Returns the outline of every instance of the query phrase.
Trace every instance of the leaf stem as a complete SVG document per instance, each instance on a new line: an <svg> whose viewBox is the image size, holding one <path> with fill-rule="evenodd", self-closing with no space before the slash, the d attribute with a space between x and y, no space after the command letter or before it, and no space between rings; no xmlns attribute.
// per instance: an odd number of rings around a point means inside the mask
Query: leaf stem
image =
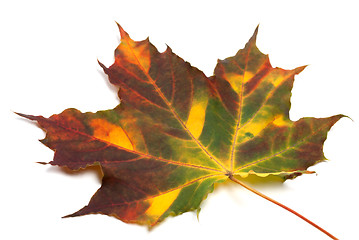
<svg viewBox="0 0 359 240"><path fill-rule="evenodd" d="M234 177L233 175L229 175L229 179L240 185L250 191L273 203L279 206L292 213L298 217L302 219L322 232L331 238L331 239L338 240L338 238L337 238L313 222L303 216L292 209L263 194L254 189L247 185L242 182Z"/></svg>

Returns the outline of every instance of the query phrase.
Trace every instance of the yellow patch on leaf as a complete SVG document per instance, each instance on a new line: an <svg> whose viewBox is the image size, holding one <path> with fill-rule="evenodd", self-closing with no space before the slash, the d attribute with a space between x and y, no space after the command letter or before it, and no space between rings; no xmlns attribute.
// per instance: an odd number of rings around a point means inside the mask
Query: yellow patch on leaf
<svg viewBox="0 0 359 240"><path fill-rule="evenodd" d="M131 40L126 39L121 48L123 54L122 59L123 62L123 58L128 62L135 65L140 65L147 74L149 72L151 60L150 59L150 52L148 46L148 44L141 44L141 45Z"/></svg>
<svg viewBox="0 0 359 240"><path fill-rule="evenodd" d="M243 82L243 84L249 81L254 75L252 72L247 72L249 71L245 72Z"/></svg>
<svg viewBox="0 0 359 240"><path fill-rule="evenodd" d="M208 98L204 99L200 100L202 101L195 100L193 101L191 110L190 111L189 116L187 120L186 125L188 129L192 134L195 138L198 138L202 132L203 126L204 126L206 109L208 101Z"/></svg>
<svg viewBox="0 0 359 240"><path fill-rule="evenodd" d="M146 214L152 217L157 218L161 216L171 205L174 202L181 190L182 189L177 189L173 191L171 191L169 192L156 197L149 200L150 204L151 204L149 208L147 209Z"/></svg>
<svg viewBox="0 0 359 240"><path fill-rule="evenodd" d="M271 121L271 119L267 118L269 119L260 118L258 117L257 119L249 120L250 122L247 124L243 125L243 127L238 131L238 135L241 136L247 136L247 139L240 139L243 140L239 142L244 142L250 139L251 139L251 137L258 135Z"/></svg>
<svg viewBox="0 0 359 240"><path fill-rule="evenodd" d="M290 126L291 122L286 119L282 116L277 118L273 121L273 125L274 124L277 126L283 127L284 126Z"/></svg>
<svg viewBox="0 0 359 240"><path fill-rule="evenodd" d="M240 74L230 72L225 75L225 77L229 82L234 90L239 94L242 90L242 85L249 81L254 75L253 73L249 72L245 72L244 76Z"/></svg>
<svg viewBox="0 0 359 240"><path fill-rule="evenodd" d="M269 173L257 173L252 170L247 171L249 172L239 172L234 175L237 175L243 178L247 178L250 175L255 175L261 177L267 177L267 176L271 174Z"/></svg>
<svg viewBox="0 0 359 240"><path fill-rule="evenodd" d="M225 76L225 77L231 85L235 92L239 93L241 90L243 76L239 74L235 73L227 73Z"/></svg>
<svg viewBox="0 0 359 240"><path fill-rule="evenodd" d="M274 87L278 87L286 78L285 78L282 76L277 77L279 78L273 79L274 80L270 82L272 83Z"/></svg>
<svg viewBox="0 0 359 240"><path fill-rule="evenodd" d="M127 135L123 129L121 127L108 122L108 121L101 119L93 119L90 123L91 126L94 130L93 136L100 139L122 147L128 149L133 150L133 146Z"/></svg>

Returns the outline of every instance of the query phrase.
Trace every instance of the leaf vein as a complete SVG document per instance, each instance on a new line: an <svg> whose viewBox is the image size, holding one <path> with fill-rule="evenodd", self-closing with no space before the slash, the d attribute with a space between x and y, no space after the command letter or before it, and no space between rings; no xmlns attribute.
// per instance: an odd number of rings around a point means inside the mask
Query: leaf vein
<svg viewBox="0 0 359 240"><path fill-rule="evenodd" d="M293 149L306 142L307 139L312 137L314 136L320 131L328 125L330 124L326 124L320 128L312 134L310 134L302 139L303 140L299 141L291 146L288 147L268 157L266 157L248 164L244 166L238 168L233 172L237 172L242 169L255 165L259 163L267 160L282 154L283 153L292 149Z"/></svg>
<svg viewBox="0 0 359 240"><path fill-rule="evenodd" d="M129 43L127 38L125 38L129 47L139 66L148 79L160 96L163 99L170 110L175 117L182 126L191 137L199 146L209 157L211 159L224 170L227 170L212 154L207 151L199 140L193 136L193 135L189 130L185 124L181 119L166 97L164 95L161 90L157 85L150 75L146 72L144 68L141 64L137 56L134 52L130 44Z"/></svg>

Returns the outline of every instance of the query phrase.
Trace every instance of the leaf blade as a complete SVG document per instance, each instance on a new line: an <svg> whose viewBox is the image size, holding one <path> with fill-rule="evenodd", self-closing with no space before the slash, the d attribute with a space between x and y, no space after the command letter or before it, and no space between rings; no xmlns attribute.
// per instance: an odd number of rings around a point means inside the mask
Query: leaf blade
<svg viewBox="0 0 359 240"><path fill-rule="evenodd" d="M166 113L158 111L160 108L171 113L176 124L172 123L177 128L182 128L185 132L212 161L225 170L225 168L207 149L196 137L201 131L197 130L194 136L193 132L193 125L196 127L201 126L201 124L193 124L194 120L203 120L205 112L204 109L210 93L208 86L207 79L203 73L178 57L169 48L163 53L159 53L155 47L147 40L139 42L134 42L119 24L122 40L115 53L116 59L114 64L109 68L105 70L109 77L110 82L121 87L121 100L125 103L129 103L150 115L159 122L158 115ZM130 66L130 73L135 76L140 72L142 77L141 80L134 83L124 77L124 72L117 67L124 69L123 65ZM158 109L152 108L146 104L141 104L138 99L134 99L131 95L126 93L126 89L130 89L146 99L153 105L160 106ZM168 88L165 86L175 86L176 73L181 77L181 83L180 90L175 91L174 87ZM142 57L135 54L142 53L144 48L150 54L146 55L145 67L141 62ZM194 107L201 108L201 115L196 115L193 121L193 115L190 110ZM182 102L187 99L193 99L187 105L183 110ZM176 98L182 100L176 105L170 101ZM132 62L128 62L128 55L132 56ZM166 117L166 123L171 118ZM129 74L129 70L125 69L125 72ZM190 127L192 131L186 125L190 123ZM162 120L161 124L166 124ZM121 43L125 42L125 46ZM150 86L153 88L151 92ZM132 66L137 66L137 69ZM163 77L165 79L160 81ZM127 52L126 47L129 49Z"/></svg>
<svg viewBox="0 0 359 240"><path fill-rule="evenodd" d="M121 98L121 104L114 109L90 113L83 113L75 109L68 109L61 113L47 118L22 114L20 116L37 121L46 132L46 137L41 142L56 152L50 164L69 167L72 171L99 163L104 173L102 185L85 207L66 217L97 213L115 215L123 221L153 226L171 215L176 215L199 208L200 204L214 188L214 184L222 182L234 175L245 177L252 174L262 177L277 175L284 179L293 178L305 173L311 173L307 168L325 159L322 147L329 130L343 115L320 119L308 118L293 122L289 119L290 99L295 75L301 72L306 66L290 70L272 68L268 56L259 51L256 45L258 27L245 47L234 56L223 60L219 60L213 76L208 78L199 70L180 58L169 48L161 54L147 39L142 41L133 41L120 25L121 42L115 51L115 63L108 68L98 62L109 77L109 81L120 88L118 94Z"/></svg>
<svg viewBox="0 0 359 240"><path fill-rule="evenodd" d="M323 144L326 139L328 130L344 115L337 115L330 118L324 118L320 119L312 118L303 118L295 122L279 120L275 121L267 128L258 137L253 139L246 144L242 144L237 150L238 158L241 159L235 172L245 171L246 172L251 171L259 173L282 172L284 170L277 167L285 168L288 172L299 171L305 171L308 167L325 160L323 152ZM254 153L251 149L255 149L256 156L248 156L249 152ZM274 145L277 149L272 149ZM269 164L263 162L273 162ZM260 167L264 170L259 171ZM247 162L249 158L251 162ZM269 143L267 141L274 141Z"/></svg>

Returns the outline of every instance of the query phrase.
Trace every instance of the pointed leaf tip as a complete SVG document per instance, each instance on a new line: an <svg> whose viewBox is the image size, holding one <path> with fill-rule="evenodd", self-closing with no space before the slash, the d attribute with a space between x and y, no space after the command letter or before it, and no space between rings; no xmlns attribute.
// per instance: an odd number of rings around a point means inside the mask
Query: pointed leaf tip
<svg viewBox="0 0 359 240"><path fill-rule="evenodd" d="M296 75L297 74L298 74L302 72L308 65L305 65L294 69Z"/></svg>
<svg viewBox="0 0 359 240"><path fill-rule="evenodd" d="M36 120L37 119L36 116L24 114L16 112L13 112L16 114L22 117L32 120Z"/></svg>
<svg viewBox="0 0 359 240"><path fill-rule="evenodd" d="M116 22L117 25L119 29L121 37L121 39L124 39L129 37L129 34L124 30L120 24Z"/></svg>
<svg viewBox="0 0 359 240"><path fill-rule="evenodd" d="M26 117L28 115L20 113L16 112L13 112L16 114L22 117Z"/></svg>
<svg viewBox="0 0 359 240"><path fill-rule="evenodd" d="M253 41L255 44L257 36L259 27L259 24L258 24L251 38L250 37L250 41Z"/></svg>
<svg viewBox="0 0 359 240"><path fill-rule="evenodd" d="M46 165L50 163L44 162L35 162L42 165Z"/></svg>
<svg viewBox="0 0 359 240"><path fill-rule="evenodd" d="M166 44L166 48L165 52L173 53L172 52L172 50L170 46Z"/></svg>
<svg viewBox="0 0 359 240"><path fill-rule="evenodd" d="M106 74L107 74L108 70L108 68L98 60L97 59L98 64L99 64Z"/></svg>

